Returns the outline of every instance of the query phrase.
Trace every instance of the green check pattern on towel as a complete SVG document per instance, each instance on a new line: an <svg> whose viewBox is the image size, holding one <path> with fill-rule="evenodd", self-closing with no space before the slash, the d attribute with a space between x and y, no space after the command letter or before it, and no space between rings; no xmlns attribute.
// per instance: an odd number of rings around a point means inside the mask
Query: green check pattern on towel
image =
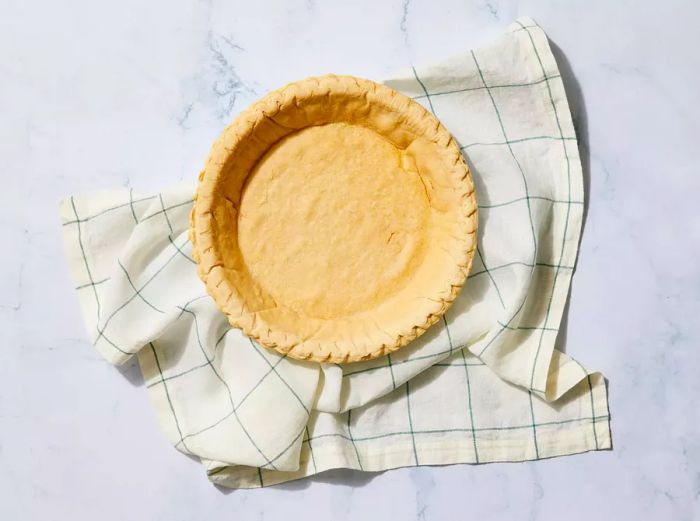
<svg viewBox="0 0 700 521"><path fill-rule="evenodd" d="M492 45L429 67L411 69L384 82L425 105L446 125L462 148L475 178L479 203L479 244L467 286L441 322L407 347L385 358L344 366L298 362L257 345L228 325L196 276L187 234L194 184L174 187L154 195L122 190L72 197L60 203L67 254L87 327L97 350L111 363L121 364L136 354L161 427L178 450L200 458L212 482L231 487L265 486L340 467L374 471L413 465L522 461L610 448L611 442L605 379L554 348L575 263L583 213L582 174L575 132L559 73L544 32L529 19L521 19Z"/></svg>

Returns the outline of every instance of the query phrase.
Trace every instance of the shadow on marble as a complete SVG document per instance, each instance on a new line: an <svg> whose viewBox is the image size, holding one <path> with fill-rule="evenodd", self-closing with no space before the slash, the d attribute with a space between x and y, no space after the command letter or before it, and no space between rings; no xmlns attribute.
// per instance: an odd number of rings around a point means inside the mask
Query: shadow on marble
<svg viewBox="0 0 700 521"><path fill-rule="evenodd" d="M569 307L571 292L571 287L569 287L566 303L564 309L562 313L562 318L559 326L559 330L557 334L554 347L557 350L563 353L566 353L566 343L568 335L568 325Z"/></svg>
<svg viewBox="0 0 700 521"><path fill-rule="evenodd" d="M355 488L362 487L368 484L375 478L385 472L368 472L342 468L332 469L310 476L278 484L272 485L276 490L293 492L306 489L310 487L312 483L322 483L346 487ZM219 492L225 495L235 492L238 490L214 485Z"/></svg>
<svg viewBox="0 0 700 521"><path fill-rule="evenodd" d="M579 239L579 249L582 240L588 215L590 190L590 154L588 136L588 120L584 97L580 84L577 79L568 60L563 52L555 43L550 40L549 44L558 66L564 86L576 133L582 170L584 198L584 205L581 232ZM562 352L566 352L566 346L571 290L570 286L555 345L556 349Z"/></svg>
<svg viewBox="0 0 700 521"><path fill-rule="evenodd" d="M608 433L610 440L610 446L609 450L614 452L615 448L614 438L611 431L612 427L613 418L613 414L610 408L610 383L607 377L603 376L603 379L605 387L608 405L608 416L609 416L607 425L608 427Z"/></svg>
<svg viewBox="0 0 700 521"><path fill-rule="evenodd" d="M571 113L574 127L576 132L583 175L584 207L581 238L585 229L589 206L588 201L590 193L590 153L588 135L588 120L584 97L580 84L575 75L568 60L563 52L555 43L550 40L550 47L558 65Z"/></svg>
<svg viewBox="0 0 700 521"><path fill-rule="evenodd" d="M375 478L387 471L377 472L366 472L358 470L348 469L330 469L315 475L289 481L271 486L278 490L286 490L293 492L306 489L310 487L312 483L325 483L329 485L334 485L353 488L362 487L368 484ZM214 485L217 490L223 494L227 495L237 490Z"/></svg>
<svg viewBox="0 0 700 521"><path fill-rule="evenodd" d="M325 471L307 478L284 484L279 485L280 489L294 490L303 489L309 487L312 482L343 486L354 488L361 487L367 485L376 477L384 472L367 472L350 469L340 468Z"/></svg>
<svg viewBox="0 0 700 521"><path fill-rule="evenodd" d="M143 386L144 382L137 357L134 356L124 364L120 366L116 366L117 369L122 375L132 386L139 387Z"/></svg>

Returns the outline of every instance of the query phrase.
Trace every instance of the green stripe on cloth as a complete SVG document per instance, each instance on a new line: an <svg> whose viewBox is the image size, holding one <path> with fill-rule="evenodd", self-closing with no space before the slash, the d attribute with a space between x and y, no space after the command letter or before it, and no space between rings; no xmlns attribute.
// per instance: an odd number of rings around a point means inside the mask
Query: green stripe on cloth
<svg viewBox="0 0 700 521"><path fill-rule="evenodd" d="M430 106L430 110L436 118L437 116L433 103L429 96L431 96L424 84L419 77L415 67L410 67L413 71L413 75L423 90ZM479 254L484 270L489 276L490 279L495 288L502 305L505 307L502 297L495 280L491 275L480 253ZM530 213L530 203L528 199L528 214L530 214L530 225L532 229L533 236L533 240L535 240L535 252L532 261L534 263L537 256L537 242L534 238L534 232L535 234L534 226L532 222L532 216ZM493 97L487 86L483 75L479 68L479 74L486 90L493 101ZM525 182L525 192L528 197L530 195L527 190L527 182L525 179L525 175L521 167L520 171L523 177L523 181ZM503 131L503 138L508 141L502 122L500 127ZM500 114L498 114L498 109L494 100L493 103L500 123ZM474 56L474 61L476 64L476 58L472 51L472 56ZM450 352L452 352L451 341L450 339ZM479 246L477 243L477 252L479 252ZM445 322L445 328L448 328L446 320ZM516 158L514 154L512 158ZM479 66L477 62L477 69Z"/></svg>
<svg viewBox="0 0 700 521"><path fill-rule="evenodd" d="M158 196L159 197L162 210L166 223L170 231L170 235L174 234L173 233L173 228L169 219L167 213L164 202L163 201L162 193L159 193Z"/></svg>
<svg viewBox="0 0 700 521"><path fill-rule="evenodd" d="M392 367L394 367L412 362L414 362L432 358L437 358L451 353L453 349L449 349L425 355L414 356L406 359L392 362ZM378 370L388 369L388 366L379 366L375 367L370 367L347 372L342 375L346 377L367 372Z"/></svg>
<svg viewBox="0 0 700 521"><path fill-rule="evenodd" d="M182 306L177 306L180 310L180 312L175 320L179 320L182 316L188 309L190 305L196 301L210 297L208 294L206 295L202 295L191 299L186 303Z"/></svg>
<svg viewBox="0 0 700 521"><path fill-rule="evenodd" d="M498 107L491 91L488 87L487 83L474 51L471 51L471 55L480 77L490 99L493 107L505 142L512 158L517 166L521 176L526 197L528 216L533 244L532 261L533 269L536 261L538 247L536 234L532 217L532 211L530 205L530 194L527 179L520 163L517 158L509 141ZM485 352L501 334L505 329L503 326L492 338L480 352L478 356L482 356ZM508 325L514 320L524 306L525 300L524 298L520 305L507 322Z"/></svg>
<svg viewBox="0 0 700 521"><path fill-rule="evenodd" d="M532 430L534 424L530 423L526 425L471 428L457 428L431 429L407 431L398 431L369 436L351 438L345 435L338 433L327 433L310 437L312 441L330 437L338 437L355 442L362 442L398 436L441 434L451 433L492 432L522 430ZM575 418L566 420L542 422L535 425L538 428L565 425L575 423L598 422L610 419L608 415L603 416Z"/></svg>
<svg viewBox="0 0 700 521"><path fill-rule="evenodd" d="M134 207L133 193L133 189L132 187L129 191L129 203L131 211L134 221L135 225L139 223Z"/></svg>
<svg viewBox="0 0 700 521"><path fill-rule="evenodd" d="M415 78L420 85L425 94L425 98L426 97L430 107L431 112L435 115L435 113L430 94L429 95L428 91L423 83L419 77L416 71L415 67L412 67L413 75L414 73Z"/></svg>
<svg viewBox="0 0 700 521"><path fill-rule="evenodd" d="M312 444L310 439L310 435L308 430L308 426L305 426L305 429L306 439L301 442L303 443L307 443L309 450L310 456L314 470L314 473L317 473L318 471L314 455Z"/></svg>
<svg viewBox="0 0 700 521"><path fill-rule="evenodd" d="M507 144L510 154L518 168L523 182L527 204L529 222L532 235L533 245L533 257L532 262L534 265L537 255L537 241L529 200L530 194L526 176L521 165L516 156L513 150L503 123L500 112L490 89L487 84L482 70L475 55L474 51L470 52L479 75L493 106L504 140Z"/></svg>
<svg viewBox="0 0 700 521"><path fill-rule="evenodd" d="M192 264L196 264L196 263L193 258L189 256L183 251L181 247L178 247L175 243L172 238L172 234L171 233L168 237L169 242L177 249L180 254ZM189 241L188 241L184 244L186 245Z"/></svg>
<svg viewBox="0 0 700 521"><path fill-rule="evenodd" d="M136 288L127 270L123 265L119 259L117 259L117 263L122 270L127 280L132 288L144 303L146 304L154 310L162 314L165 312L160 309L147 300L143 295L140 290Z"/></svg>
<svg viewBox="0 0 700 521"><path fill-rule="evenodd" d="M470 422L471 435L474 451L475 462L479 464L479 456L477 447L476 430L475 432L476 427L474 419L472 400L472 396L468 364L466 359L465 350L462 348L461 353L464 366L466 383L467 387L468 407Z"/></svg>
<svg viewBox="0 0 700 521"><path fill-rule="evenodd" d="M95 340L96 343L101 337L104 337L105 330L114 316L131 302L138 296L139 292L144 290L169 264L178 254L178 249L176 246L176 250L165 262L161 267L156 270L138 290L121 305L116 308L109 316L106 320L101 329L99 326L99 317L98 320L98 324L97 328L98 332L98 336Z"/></svg>
<svg viewBox="0 0 700 521"><path fill-rule="evenodd" d="M567 266L561 266L544 263L539 262L534 264L518 261L514 261L494 267L492 267L488 270L491 272L509 267L515 266L519 266L531 268L536 267L543 267L564 269L573 270L575 267ZM482 274L486 273L486 269L478 272L471 273L468 278L472 278Z"/></svg>
<svg viewBox="0 0 700 521"><path fill-rule="evenodd" d="M387 357L388 366L391 378L392 385L392 389L395 390L396 388L396 382L394 373L393 366L391 359L391 354L388 354Z"/></svg>
<svg viewBox="0 0 700 521"><path fill-rule="evenodd" d="M72 224L81 223L87 222L103 215L124 207L130 206L136 203L151 200L156 198L158 196L149 196L111 207L101 211L96 214L87 217L79 218L76 212L76 219L74 220L65 221L61 226L67 226ZM73 197L71 197L71 202L73 201Z"/></svg>
<svg viewBox="0 0 700 521"><path fill-rule="evenodd" d="M411 410L410 397L409 383L410 382L406 381L405 386L406 391L405 392L407 407L407 412L409 427L411 434L412 443L413 449L414 460L416 465L419 465L418 453L417 452L414 432L413 427L413 423Z"/></svg>
<svg viewBox="0 0 700 521"><path fill-rule="evenodd" d="M569 359L572 361L582 370L583 376L586 380L588 385L588 390L590 398L590 402L591 416L593 417L592 428L595 444L596 450L599 450L599 445L595 422L595 407L593 393L593 387L590 374L586 370L579 362L574 359Z"/></svg>
<svg viewBox="0 0 700 521"><path fill-rule="evenodd" d="M447 336L448 340L449 348L448 355L452 355L454 347L453 344L451 335L447 321L447 312L445 312L442 317L442 319Z"/></svg>
<svg viewBox="0 0 700 521"><path fill-rule="evenodd" d="M99 299L96 287L88 262L82 238L81 223L76 207L75 202L73 197L69 197L75 217L78 224L77 234L78 242L87 275L94 293L96 303L97 323L99 325L100 316L101 312ZM99 326L97 328L99 331Z"/></svg>
<svg viewBox="0 0 700 521"><path fill-rule="evenodd" d="M493 276L489 270L480 249L479 245L477 243L476 251L479 258L484 268L484 271L488 276L491 283L495 289L502 308L506 309L505 308L505 304L503 298L496 282Z"/></svg>
<svg viewBox="0 0 700 521"><path fill-rule="evenodd" d="M187 446L184 441L182 432L170 395L167 385L164 382L164 390L169 407L180 438L179 443L181 443L185 449L189 452ZM163 375L162 370L158 356L153 342L150 342L149 345L151 349L158 371L162 379Z"/></svg>
<svg viewBox="0 0 700 521"><path fill-rule="evenodd" d="M108 277L101 280L95 282L83 284L75 287L74 289L77 290L86 289L84 288L94 287L102 284L112 279L110 278L112 277Z"/></svg>
<svg viewBox="0 0 700 521"><path fill-rule="evenodd" d="M195 330L198 345L213 373L216 377L224 386L226 388L233 415L242 430L248 439L257 451L271 468L276 469L276 468L272 462L265 454L255 441L237 414L230 388L227 382L222 377L209 359L201 341L198 323L196 314L189 310L183 310L187 313L191 314L194 320Z"/></svg>
<svg viewBox="0 0 700 521"><path fill-rule="evenodd" d="M547 197L539 196L531 196L527 197L522 197L511 200L506 202L494 204L479 204L478 209L489 209L498 208L510 205L519 202L527 200L537 200L549 202L553 204L577 204L581 205L584 204L583 201L579 201L557 200Z"/></svg>
<svg viewBox="0 0 700 521"><path fill-rule="evenodd" d="M570 205L568 205L565 219L558 264L560 265L563 259L569 223L570 211ZM555 118L560 137L564 138L557 107L552 94L549 82L545 83ZM544 320L544 325L547 326L554 294L556 287L559 274L558 267L555 272L552 288L549 298ZM566 160L568 195L567 199L571 200L571 166L569 157L565 142L562 142L564 153ZM521 22L517 23L526 31L543 74L546 74L540 55L529 28L526 28ZM530 386L534 386L535 373L539 358L544 333L544 329L541 333L532 368Z"/></svg>
<svg viewBox="0 0 700 521"><path fill-rule="evenodd" d="M354 439L352 435L351 426L351 416L352 410L347 410L347 422L348 438L351 442L354 449L358 464L361 471L363 468L358 450ZM316 439L312 437L308 440Z"/></svg>
<svg viewBox="0 0 700 521"><path fill-rule="evenodd" d="M484 90L488 87L482 86L445 91L432 92L428 95L427 91L421 83L426 94L414 96L413 99L419 99L423 98L440 96L473 91ZM561 77L557 74L552 76L547 77L528 83L520 83L497 85L493 85L487 88L495 89L521 87L528 87L540 84L551 79Z"/></svg>
<svg viewBox="0 0 700 521"><path fill-rule="evenodd" d="M529 400L530 410L532 422L533 440L535 451L536 457L539 458L539 448L537 438L537 424L535 418L532 394L532 391L528 391L529 396Z"/></svg>
<svg viewBox="0 0 700 521"><path fill-rule="evenodd" d="M474 367L485 366L486 364L482 362L479 361L475 362L467 362L466 364L462 363L458 364L454 363L448 363L450 362L445 363L439 362L432 365L431 367L442 367L461 368L465 365L469 367ZM464 349L460 350L464 352Z"/></svg>
<svg viewBox="0 0 700 521"><path fill-rule="evenodd" d="M467 388L467 402L470 421L470 427L472 430L471 435L473 444L476 463L479 463L479 459L477 447L476 437L474 429L475 428L472 401L472 396L469 376L468 363L466 359L465 348L461 348L459 351L461 356L464 368ZM453 351L453 344L451 336L447 327L446 313L444 313L443 318L448 336L448 340L450 347L450 355ZM434 365L434 367L439 367L444 365L439 363ZM486 365L480 361L474 365ZM446 366L454 366L451 364L444 364ZM415 438L414 440L414 446L415 444Z"/></svg>
<svg viewBox="0 0 700 521"><path fill-rule="evenodd" d="M291 393L307 414L311 414L309 410L297 393L281 374L277 371L276 367L281 361L287 357L287 354L282 355L277 361L274 365L270 362L267 358L260 350L256 344L252 339L249 339L249 342L256 352L266 363Z"/></svg>
<svg viewBox="0 0 700 521"><path fill-rule="evenodd" d="M188 199L184 201L179 203L178 203L165 207L162 206L162 209L155 212L144 217L141 222L151 219L167 212L168 211L184 206L194 204L194 199ZM154 196L155 198L159 196Z"/></svg>
<svg viewBox="0 0 700 521"><path fill-rule="evenodd" d="M561 140L568 141L566 140L576 141L576 137L541 136L540 136L533 136L535 137L530 137L508 140L500 142L475 142L460 146L461 150L476 146L499 146L515 144L532 141L545 140L555 140L559 141Z"/></svg>
<svg viewBox="0 0 700 521"><path fill-rule="evenodd" d="M557 328L547 328L539 326L527 326L519 325L515 327L514 326L510 326L499 321L496 322L503 327L512 330L541 330L557 332L560 330Z"/></svg>
<svg viewBox="0 0 700 521"><path fill-rule="evenodd" d="M287 446L285 447L278 453L272 458L270 465L274 471L277 468L272 467L272 463L276 462L278 460L288 452L296 443L302 436L306 429L306 426L303 427L295 437L291 439Z"/></svg>
<svg viewBox="0 0 700 521"><path fill-rule="evenodd" d="M593 386L591 380L591 375L587 374L586 378L588 383L590 397L591 407L591 414L593 418L592 425L596 451L599 449L599 444L596 429L595 408L593 396Z"/></svg>

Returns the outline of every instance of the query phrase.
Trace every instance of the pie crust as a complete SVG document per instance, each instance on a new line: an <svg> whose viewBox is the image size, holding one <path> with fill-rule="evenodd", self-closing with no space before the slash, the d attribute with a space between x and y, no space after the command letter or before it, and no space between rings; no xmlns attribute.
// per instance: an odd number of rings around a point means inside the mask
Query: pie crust
<svg viewBox="0 0 700 521"><path fill-rule="evenodd" d="M422 334L443 315L466 281L476 244L477 208L472 178L456 143L438 120L418 103L388 87L355 77L330 75L297 81L267 95L240 114L215 142L201 175L191 216L190 236L199 277L229 322L262 345L298 359L339 363L367 360L393 352Z"/></svg>

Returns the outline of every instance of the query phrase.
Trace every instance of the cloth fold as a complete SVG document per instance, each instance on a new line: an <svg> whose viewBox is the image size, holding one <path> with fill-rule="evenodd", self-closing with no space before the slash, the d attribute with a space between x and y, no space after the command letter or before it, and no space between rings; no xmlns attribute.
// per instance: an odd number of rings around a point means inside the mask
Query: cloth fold
<svg viewBox="0 0 700 521"><path fill-rule="evenodd" d="M195 183L180 184L154 195L121 189L67 198L60 206L67 256L88 331L96 348L110 363L121 364L136 354L162 428L178 450L201 458L212 481L230 487L263 486L339 467L379 470L409 465L529 460L611 447L605 381L554 347L576 259L583 212L582 175L576 136L560 75L544 32L530 19L523 18L489 47L464 53L432 66L412 68L383 82L422 103L443 122L460 145L474 177L479 201L479 240L474 264L465 288L441 321L410 345L386 357L344 366L296 361L262 347L229 326L196 276L187 235Z"/></svg>

